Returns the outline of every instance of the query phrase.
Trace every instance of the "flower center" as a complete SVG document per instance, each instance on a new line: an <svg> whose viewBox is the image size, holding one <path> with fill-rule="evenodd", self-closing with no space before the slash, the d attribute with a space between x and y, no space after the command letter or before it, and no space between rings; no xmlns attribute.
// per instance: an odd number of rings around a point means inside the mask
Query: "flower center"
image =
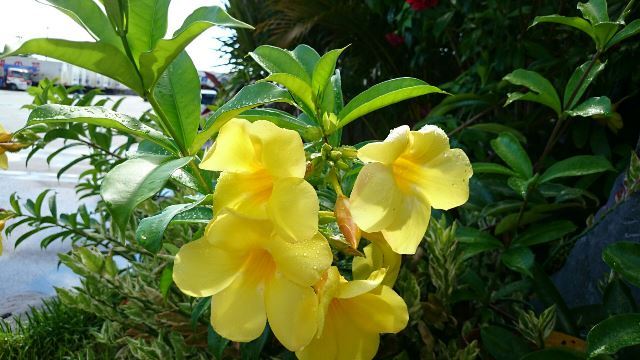
<svg viewBox="0 0 640 360"><path fill-rule="evenodd" d="M421 166L415 162L403 156L399 156L392 164L392 170L396 183L402 192L407 194L412 193L414 186L420 182L424 177Z"/></svg>
<svg viewBox="0 0 640 360"><path fill-rule="evenodd" d="M270 253L263 249L257 249L250 254L245 264L245 276L250 283L258 285L262 283L274 275L276 268L276 264Z"/></svg>

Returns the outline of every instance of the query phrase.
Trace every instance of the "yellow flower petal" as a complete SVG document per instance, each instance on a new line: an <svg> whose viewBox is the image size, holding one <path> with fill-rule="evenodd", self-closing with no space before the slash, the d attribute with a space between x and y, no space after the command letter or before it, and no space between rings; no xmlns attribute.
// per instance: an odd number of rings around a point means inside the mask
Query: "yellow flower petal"
<svg viewBox="0 0 640 360"><path fill-rule="evenodd" d="M283 345L291 351L295 351L299 350L308 344L312 339L317 329L318 301L315 293L310 286L301 286L290 281L285 277L280 274L276 274L267 284L265 290L265 302L268 321L274 334Z"/></svg>
<svg viewBox="0 0 640 360"><path fill-rule="evenodd" d="M414 254L424 235L427 229L430 217L430 206L421 202L418 198L407 197L397 213L395 215L393 222L384 229L381 232L392 250L399 254Z"/></svg>
<svg viewBox="0 0 640 360"><path fill-rule="evenodd" d="M214 247L206 239L200 239L191 242L184 245L177 254L174 262L173 279L177 286L187 295L198 297L210 296L219 292L228 286L236 277L242 265L242 259L231 255L227 252Z"/></svg>
<svg viewBox="0 0 640 360"><path fill-rule="evenodd" d="M410 140L410 128L404 125L392 130L386 139L382 142L375 142L367 144L358 150L358 158L366 163L371 162L378 162L389 166L396 158L406 151Z"/></svg>
<svg viewBox="0 0 640 360"><path fill-rule="evenodd" d="M205 238L214 246L234 253L234 256L238 256L238 253L245 254L249 251L254 249L263 247L263 244L268 242L272 231L272 227L270 222L266 220L257 220L245 217L237 213L230 210L226 210L217 216L207 227L205 233Z"/></svg>
<svg viewBox="0 0 640 360"><path fill-rule="evenodd" d="M444 131L438 127L433 125L426 125L418 131L411 131L411 143L409 151L406 155L418 163L425 163L438 156L445 151L450 149L448 137Z"/></svg>
<svg viewBox="0 0 640 360"><path fill-rule="evenodd" d="M403 195L397 187L392 172L390 168L380 163L372 163L364 166L361 170L355 182L353 190L350 197L351 205L351 213L356 223L363 231L370 232L375 232L384 229L394 218L400 207Z"/></svg>
<svg viewBox="0 0 640 360"><path fill-rule="evenodd" d="M382 286L379 293L366 293L356 297L348 299L340 300L341 307L347 313L350 320L357 324L359 328L376 333L397 333L406 327L409 318L407 306L402 298L390 288L386 286Z"/></svg>
<svg viewBox="0 0 640 360"><path fill-rule="evenodd" d="M469 160L465 153L460 149L452 149L446 151L433 159L425 163L423 172L425 176L421 179L419 188L423 195L434 208L447 210L463 204L468 200L469 194L469 179L472 175L472 168Z"/></svg>
<svg viewBox="0 0 640 360"><path fill-rule="evenodd" d="M250 131L255 142L260 142L260 161L273 177L296 177L300 178L304 177L306 166L305 155L302 140L299 134L294 131L280 128L269 121L259 120L250 125Z"/></svg>
<svg viewBox="0 0 640 360"><path fill-rule="evenodd" d="M301 360L332 360L337 358L338 346L338 340L336 337L336 332L330 318L327 318L324 325L325 331L321 332L322 335L318 337L314 337L310 343L301 350L296 352L296 357Z"/></svg>
<svg viewBox="0 0 640 360"><path fill-rule="evenodd" d="M340 283L338 288L338 292L335 297L337 298L344 299L353 298L369 292L373 290L379 286L383 280L386 274L387 269L383 268L375 271L371 273L367 280L354 280L342 283Z"/></svg>
<svg viewBox="0 0 640 360"><path fill-rule="evenodd" d="M377 352L379 344L379 334L373 331L369 331L359 328L345 312L349 310L342 310L333 314L333 308L330 315L332 318L332 323L337 341L337 360L369 360L373 358ZM345 301L349 300L340 300L340 302Z"/></svg>
<svg viewBox="0 0 640 360"><path fill-rule="evenodd" d="M211 319L211 323L216 332L223 337L233 341L246 342L256 339L262 334L267 322L264 300L263 287L260 283L257 283L253 277L243 273L228 287L219 293L212 296Z"/></svg>
<svg viewBox="0 0 640 360"><path fill-rule="evenodd" d="M387 269L385 277L381 284L391 287L394 285L401 266L401 255L393 251L380 233L366 234L364 237L373 242L362 249L366 257L354 257L352 264L353 279L365 279L369 277L371 273L378 269L385 268Z"/></svg>
<svg viewBox="0 0 640 360"><path fill-rule="evenodd" d="M213 195L214 213L216 214L226 208L232 209L241 214L258 219L262 219L267 217L267 203L271 195L273 187L273 179L264 171L244 174L232 173L222 173L218 179L215 191Z"/></svg>
<svg viewBox="0 0 640 360"><path fill-rule="evenodd" d="M319 304L318 311L318 328L317 332L318 336L324 334L325 323L327 319L328 310L331 303L338 291L341 279L341 276L337 267L331 266L322 277L320 281L314 285L317 295Z"/></svg>
<svg viewBox="0 0 640 360"><path fill-rule="evenodd" d="M318 231L318 223L319 201L314 188L307 182L303 179L290 177L277 180L274 184L273 190L267 206L267 211L275 226L277 231L285 238L290 241L298 241L311 238Z"/></svg>
<svg viewBox="0 0 640 360"><path fill-rule="evenodd" d="M310 286L316 283L330 266L333 259L332 253L327 241L320 233L317 233L308 240L293 243L280 239L276 238L265 245L273 257L279 271L285 275L290 280L300 285Z"/></svg>
<svg viewBox="0 0 640 360"><path fill-rule="evenodd" d="M257 166L256 152L248 132L247 127L251 125L247 120L239 119L232 119L222 127L213 147L208 151L200 165L200 168L213 171L224 171L244 173L256 170Z"/></svg>

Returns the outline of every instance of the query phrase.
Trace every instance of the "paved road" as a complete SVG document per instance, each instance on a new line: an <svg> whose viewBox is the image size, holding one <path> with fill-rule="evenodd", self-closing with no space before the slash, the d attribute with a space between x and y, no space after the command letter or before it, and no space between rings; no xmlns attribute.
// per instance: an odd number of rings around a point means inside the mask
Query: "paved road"
<svg viewBox="0 0 640 360"><path fill-rule="evenodd" d="M39 304L42 298L53 295L55 287L70 287L78 284L78 279L70 270L64 267L58 268L57 252L67 251L70 247L68 243L62 244L56 243L42 251L38 240L47 236L45 232L21 244L15 250L14 240L29 229L23 226L20 231L16 230L9 239L3 234L4 253L0 258L0 315L7 313L20 313L30 306ZM24 166L27 152L9 154L9 171L0 171L0 208L9 208L9 196L15 192L23 199L34 198L43 190L49 188L54 189L59 198L58 205L58 212L74 212L78 204L74 190L79 174L87 165L85 164L67 173L58 181L56 174L59 169L85 150L80 147L72 148L56 157L49 166L44 159L58 147L53 145L51 149L45 149L30 160L28 168ZM31 97L24 92L13 92L0 90L0 122L8 131L15 131L23 126L29 114L28 110L21 109L22 104L31 103ZM150 107L138 97L127 96L120 108L121 112L137 117ZM90 207L96 200L86 199L82 201ZM111 96L115 101L120 96Z"/></svg>

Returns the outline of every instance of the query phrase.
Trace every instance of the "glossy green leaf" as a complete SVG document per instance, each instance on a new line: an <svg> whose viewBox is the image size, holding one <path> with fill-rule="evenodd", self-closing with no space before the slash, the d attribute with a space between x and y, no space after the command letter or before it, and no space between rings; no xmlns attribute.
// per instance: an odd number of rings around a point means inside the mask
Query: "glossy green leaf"
<svg viewBox="0 0 640 360"><path fill-rule="evenodd" d="M135 207L162 189L167 181L175 171L190 162L193 158L189 157L176 159L171 157L147 155L125 161L112 169L104 178L101 189L101 195L108 207L115 224L123 232Z"/></svg>
<svg viewBox="0 0 640 360"><path fill-rule="evenodd" d="M432 86L421 80L413 78L406 77L389 80L375 85L364 91L351 100L338 114L339 121L338 127L343 127L352 121L358 118L383 107L405 100L432 93L446 93L435 86Z"/></svg>
<svg viewBox="0 0 640 360"><path fill-rule="evenodd" d="M324 54L317 63L312 73L312 88L314 96L321 95L326 87L335 71L337 60L341 54L346 48L334 49Z"/></svg>
<svg viewBox="0 0 640 360"><path fill-rule="evenodd" d="M153 90L154 97L160 106L160 110L168 121L174 137L176 141L183 148L189 148L193 141L197 133L200 122L200 80L196 68L187 53L183 51L167 69L163 74L156 85Z"/></svg>
<svg viewBox="0 0 640 360"><path fill-rule="evenodd" d="M536 102L547 106L554 110L557 114L561 114L561 105L559 97L554 87L548 80L538 73L533 71L522 69L518 69L502 78L505 80L515 85L523 86L531 90L531 92L525 93L509 93L505 106L515 101L519 100Z"/></svg>
<svg viewBox="0 0 640 360"><path fill-rule="evenodd" d="M576 226L572 222L565 220L558 220L558 221L536 224L530 227L525 231L519 234L512 242L512 246L524 246L526 247L554 241L563 237L576 230Z"/></svg>
<svg viewBox="0 0 640 360"><path fill-rule="evenodd" d="M498 174L503 175L512 176L516 175L514 171L504 166L498 164L492 163L486 163L478 162L472 164L473 172L475 174Z"/></svg>
<svg viewBox="0 0 640 360"><path fill-rule="evenodd" d="M586 359L586 355L582 353L568 349L560 348L549 348L529 353L519 359L520 360L577 360Z"/></svg>
<svg viewBox="0 0 640 360"><path fill-rule="evenodd" d="M504 244L488 233L474 228L461 226L456 229L456 239L460 244L460 250L463 254L462 256L465 260L483 252L502 248Z"/></svg>
<svg viewBox="0 0 640 360"><path fill-rule="evenodd" d="M128 10L128 0L100 0L104 7L106 11L108 17L113 27L117 32L119 34L123 36L126 34L126 14Z"/></svg>
<svg viewBox="0 0 640 360"><path fill-rule="evenodd" d="M305 69L305 68L294 56L291 52L274 46L266 45L261 45L249 54L258 64L271 74L277 74L279 73L288 74L298 78L310 86L311 84L311 78Z"/></svg>
<svg viewBox="0 0 640 360"><path fill-rule="evenodd" d="M191 153L197 152L203 144L211 138L226 122L245 111L268 103L279 102L292 103L293 101L289 92L273 84L265 82L258 83L246 86L239 91L234 97L214 112L207 120L203 132L198 134L191 148Z"/></svg>
<svg viewBox="0 0 640 360"><path fill-rule="evenodd" d="M480 333L483 346L490 355L497 360L508 360L519 359L530 351L529 347L524 339L517 336L503 327L490 325L482 328L481 329Z"/></svg>
<svg viewBox="0 0 640 360"><path fill-rule="evenodd" d="M586 19L594 25L603 22L608 22L609 18L607 4L606 0L590 0L585 3L578 3L577 6L578 10L580 10L584 18Z"/></svg>
<svg viewBox="0 0 640 360"><path fill-rule="evenodd" d="M293 57L300 62L309 76L311 77L314 69L317 63L320 59L320 55L311 47L305 44L299 44L292 52Z"/></svg>
<svg viewBox="0 0 640 360"><path fill-rule="evenodd" d="M177 149L174 143L160 132L142 123L137 119L100 107L89 106L85 107L79 107L50 104L39 106L30 113L27 124L30 125L44 123L50 124L57 123L83 123L101 126L113 129L136 136L154 143L173 153L177 153Z"/></svg>
<svg viewBox="0 0 640 360"><path fill-rule="evenodd" d="M596 43L597 49L602 51L614 36L620 27L621 26L619 23L609 22L602 22L594 25L593 29Z"/></svg>
<svg viewBox="0 0 640 360"><path fill-rule="evenodd" d="M164 37L167 31L168 19L168 11L170 0L129 0L128 25L128 30L126 36L129 47L135 60L138 61L141 54L154 49L158 41Z"/></svg>
<svg viewBox="0 0 640 360"><path fill-rule="evenodd" d="M259 359L263 349L269 339L271 334L271 330L268 323L262 334L256 339L246 343L241 343L240 347L241 357L242 360L250 360Z"/></svg>
<svg viewBox="0 0 640 360"><path fill-rule="evenodd" d="M223 354L230 341L222 337L222 336L215 332L211 325L208 325L208 329L207 344L209 349L214 355L216 360L223 360Z"/></svg>
<svg viewBox="0 0 640 360"><path fill-rule="evenodd" d="M523 247L513 247L506 250L501 256L501 260L504 265L510 269L532 278L532 269L534 265L534 260L535 260L533 252L529 248Z"/></svg>
<svg viewBox="0 0 640 360"><path fill-rule="evenodd" d="M211 207L205 206L198 206L193 208L186 210L178 214L173 218L172 222L178 224L200 224L205 225L211 222L213 215L213 211Z"/></svg>
<svg viewBox="0 0 640 360"><path fill-rule="evenodd" d="M35 54L49 57L81 67L109 77L118 81L140 94L143 94L143 88L139 78L134 67L124 53L114 46L104 42L80 42L57 39L33 39L27 41L16 50L5 56Z"/></svg>
<svg viewBox="0 0 640 360"><path fill-rule="evenodd" d="M605 48L608 49L626 39L634 36L640 33L640 19L636 19L627 25L610 39Z"/></svg>
<svg viewBox="0 0 640 360"><path fill-rule="evenodd" d="M322 136L322 129L317 126L313 126L293 116L286 112L276 109L265 108L261 109L254 109L248 110L235 117L245 119L252 122L260 120L265 120L273 123L282 128L293 130L297 132L307 141L314 141L320 139Z"/></svg>
<svg viewBox="0 0 640 360"><path fill-rule="evenodd" d="M165 300L167 296L172 284L173 284L173 268L171 265L164 268L161 274L159 284L159 290Z"/></svg>
<svg viewBox="0 0 640 360"><path fill-rule="evenodd" d="M582 18L578 17L567 17L559 15L555 15L540 16L536 16L531 26L534 26L541 23L555 23L570 26L575 28L583 32L591 37L594 41L596 40L593 28L591 24L587 21Z"/></svg>
<svg viewBox="0 0 640 360"><path fill-rule="evenodd" d="M115 46L121 48L122 44L120 39L112 27L109 20L96 3L92 1L80 2L76 0L45 0L50 4L71 18L88 32L93 38Z"/></svg>
<svg viewBox="0 0 640 360"><path fill-rule="evenodd" d="M541 183L547 182L557 178L565 177L580 176L614 170L612 166L607 159L601 156L585 155L580 155L559 161L551 166L541 175L540 180Z"/></svg>
<svg viewBox="0 0 640 360"><path fill-rule="evenodd" d="M166 208L158 214L145 218L141 220L136 231L136 239L144 248L153 253L157 253L162 247L162 241L164 233L167 227L175 217L179 214L194 208L208 199L210 202L210 195L192 203L172 205Z"/></svg>
<svg viewBox="0 0 640 360"><path fill-rule="evenodd" d="M621 275L624 279L635 286L640 288L640 244L632 242L620 241L612 244L606 247L602 255L603 260L615 271Z"/></svg>
<svg viewBox="0 0 640 360"><path fill-rule="evenodd" d="M630 346L640 344L640 314L624 314L611 317L592 328L587 336L587 351L589 358L593 358L599 355L614 354L621 349Z"/></svg>
<svg viewBox="0 0 640 360"><path fill-rule="evenodd" d="M221 8L217 6L212 6L208 7L200 7L187 17L180 28L176 31L171 39L162 39L158 41L154 49L149 52L142 53L139 61L141 74L144 81L145 89L147 90L153 87L161 75L173 60L198 36L206 30L215 25L228 27L247 28L251 29L251 26L233 18L229 15Z"/></svg>
<svg viewBox="0 0 640 360"><path fill-rule="evenodd" d="M576 69L570 78L565 88L563 102L566 109L572 109L574 105L578 103L581 98L588 87L595 78L605 67L606 63L602 63L597 59L586 76L585 73L591 64L591 60L589 60ZM584 79L581 84L580 81L581 79Z"/></svg>
<svg viewBox="0 0 640 360"><path fill-rule="evenodd" d="M326 112L336 114L340 112L344 106L340 73L336 68L334 75L332 75L330 79L322 93L321 105L321 109Z"/></svg>
<svg viewBox="0 0 640 360"><path fill-rule="evenodd" d="M517 176L512 176L507 179L507 185L512 189L519 195L524 199L527 195L530 189L531 179L523 179Z"/></svg>
<svg viewBox="0 0 640 360"><path fill-rule="evenodd" d="M310 85L301 78L287 73L273 73L261 81L271 81L282 85L287 88L296 101L305 112L310 116L314 116L316 111L315 104L313 98L312 89Z"/></svg>
<svg viewBox="0 0 640 360"><path fill-rule="evenodd" d="M518 174L525 179L531 178L533 175L533 169L531 161L528 156L528 155L515 136L509 133L503 133L491 141L491 146L498 156Z"/></svg>

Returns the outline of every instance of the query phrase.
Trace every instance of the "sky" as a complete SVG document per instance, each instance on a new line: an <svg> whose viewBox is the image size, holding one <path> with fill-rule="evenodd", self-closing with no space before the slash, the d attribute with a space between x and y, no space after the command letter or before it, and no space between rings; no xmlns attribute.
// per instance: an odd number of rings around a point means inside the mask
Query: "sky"
<svg viewBox="0 0 640 360"><path fill-rule="evenodd" d="M32 38L42 37L57 38L80 41L87 41L94 40L82 28L71 19L56 9L35 0L2 0L3 14L0 24L0 50L6 43L14 49L18 47L21 43ZM228 69L225 58L221 58L223 54L217 50L222 45L216 38L229 36L231 30L220 27L212 27L191 43L187 50L199 70L214 70L218 72L223 72ZM202 6L223 5L224 0L172 0L169 11L169 21L167 34L171 34L179 28L185 18L194 10Z"/></svg>

